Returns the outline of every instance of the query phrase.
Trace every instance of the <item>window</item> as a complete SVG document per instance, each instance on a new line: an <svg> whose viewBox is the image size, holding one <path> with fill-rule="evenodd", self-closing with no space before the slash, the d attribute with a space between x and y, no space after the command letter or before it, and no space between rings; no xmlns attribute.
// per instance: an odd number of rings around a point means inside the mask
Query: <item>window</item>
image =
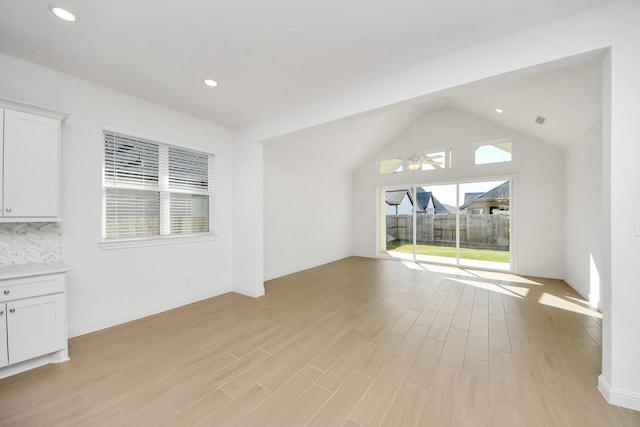
<svg viewBox="0 0 640 427"><path fill-rule="evenodd" d="M402 158L388 158L390 159L379 160L379 175L387 175L402 172L403 170L403 162Z"/></svg>
<svg viewBox="0 0 640 427"><path fill-rule="evenodd" d="M484 144L477 147L475 151L475 165L487 164L505 162L510 162L512 159L512 140L505 140L503 141L498 141L488 144Z"/></svg>
<svg viewBox="0 0 640 427"><path fill-rule="evenodd" d="M104 130L105 155L104 160L103 193L104 207L102 240L115 240L170 235L209 233L212 225L213 189L212 183L214 155L164 144Z"/></svg>

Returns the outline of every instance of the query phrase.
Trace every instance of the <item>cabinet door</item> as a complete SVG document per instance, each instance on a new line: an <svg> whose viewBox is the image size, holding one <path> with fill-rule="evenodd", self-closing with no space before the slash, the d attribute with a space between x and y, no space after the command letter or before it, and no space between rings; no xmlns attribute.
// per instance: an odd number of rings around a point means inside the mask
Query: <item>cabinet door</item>
<svg viewBox="0 0 640 427"><path fill-rule="evenodd" d="M54 119L6 109L4 116L4 178L3 217L50 217L54 218L58 216L58 184L59 136L60 122Z"/></svg>
<svg viewBox="0 0 640 427"><path fill-rule="evenodd" d="M7 315L6 308L6 304L2 303L0 306L0 368L8 365L7 337L7 328L6 321Z"/></svg>
<svg viewBox="0 0 640 427"><path fill-rule="evenodd" d="M4 161L4 111L6 111L2 108L0 108L0 217L3 217L4 207L3 203L4 197L3 185L4 167L3 165Z"/></svg>
<svg viewBox="0 0 640 427"><path fill-rule="evenodd" d="M7 335L9 362L11 364L26 360L60 350L64 348L66 338L64 304L64 293L55 294L13 301L6 303L7 311Z"/></svg>

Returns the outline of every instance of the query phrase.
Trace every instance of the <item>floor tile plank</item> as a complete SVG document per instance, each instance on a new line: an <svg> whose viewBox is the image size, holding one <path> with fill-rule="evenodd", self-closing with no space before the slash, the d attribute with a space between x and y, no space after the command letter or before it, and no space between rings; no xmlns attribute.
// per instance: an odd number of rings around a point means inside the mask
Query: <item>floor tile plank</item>
<svg viewBox="0 0 640 427"><path fill-rule="evenodd" d="M69 340L71 361L49 365L0 380L0 426L176 426L209 425L408 426L420 425L474 427L505 426L640 426L640 413L608 404L596 388L602 362L602 316L561 280L517 276L513 274L375 259L352 257L268 281L265 296L256 299L230 293ZM582 307L579 313L542 302L563 301Z"/></svg>

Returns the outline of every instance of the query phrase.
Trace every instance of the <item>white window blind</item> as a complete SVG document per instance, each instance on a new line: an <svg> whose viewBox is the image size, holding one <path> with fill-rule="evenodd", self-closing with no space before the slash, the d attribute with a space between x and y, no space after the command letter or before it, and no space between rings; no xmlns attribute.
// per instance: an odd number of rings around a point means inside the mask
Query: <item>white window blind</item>
<svg viewBox="0 0 640 427"><path fill-rule="evenodd" d="M104 206L103 240L113 240L179 234L209 233L212 222L213 184L212 186L214 155L159 143L110 131L104 131L105 151L103 188Z"/></svg>

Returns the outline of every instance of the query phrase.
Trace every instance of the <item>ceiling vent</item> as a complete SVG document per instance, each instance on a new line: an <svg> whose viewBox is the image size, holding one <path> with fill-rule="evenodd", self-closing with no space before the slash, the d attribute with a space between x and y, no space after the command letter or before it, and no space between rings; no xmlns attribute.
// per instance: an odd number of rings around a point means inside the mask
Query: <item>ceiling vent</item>
<svg viewBox="0 0 640 427"><path fill-rule="evenodd" d="M544 117L538 116L537 117L535 120L535 123L541 125L543 125L546 119Z"/></svg>

